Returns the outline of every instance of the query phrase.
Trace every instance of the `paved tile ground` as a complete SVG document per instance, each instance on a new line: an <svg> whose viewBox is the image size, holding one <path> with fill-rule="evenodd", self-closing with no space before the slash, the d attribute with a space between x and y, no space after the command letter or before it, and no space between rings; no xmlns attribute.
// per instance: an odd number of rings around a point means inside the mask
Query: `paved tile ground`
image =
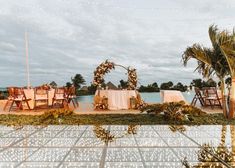
<svg viewBox="0 0 235 168"><path fill-rule="evenodd" d="M170 167L184 167L182 162L185 158L190 166L199 165L202 160L199 161L198 154L202 149L203 144L209 144L215 148L222 145L228 152L234 151L235 135L235 126L219 126L221 125L191 127L185 126L177 126L179 127L158 125L152 126L117 126L113 125L99 126L91 126L54 126L40 127L26 126L22 128L17 128L0 126L0 168L17 167L58 167L62 168L69 167L121 167ZM212 162L208 162L207 165L219 165L222 167L232 163L226 163L225 158L209 151L205 151L204 155L211 158ZM176 130L185 130L181 132ZM231 157L235 156L233 152ZM211 148L205 148L209 150Z"/></svg>

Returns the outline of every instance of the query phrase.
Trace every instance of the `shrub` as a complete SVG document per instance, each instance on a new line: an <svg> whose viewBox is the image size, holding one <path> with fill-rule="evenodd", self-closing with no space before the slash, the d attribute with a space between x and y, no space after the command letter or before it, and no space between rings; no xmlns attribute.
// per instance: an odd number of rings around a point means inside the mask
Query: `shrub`
<svg viewBox="0 0 235 168"><path fill-rule="evenodd" d="M163 113L165 119L176 120L192 120L192 119L188 117L194 116L198 116L206 114L206 113L201 110L200 109L190 105L186 105L185 102L182 101L178 102L172 102L160 104L154 104L148 105L142 108L141 111L142 112L146 112L149 114L158 114Z"/></svg>
<svg viewBox="0 0 235 168"><path fill-rule="evenodd" d="M177 120L182 120L186 119L185 115L181 112L183 111L181 110L184 104L184 102L171 102L169 103L164 103L163 105L164 111L163 109L164 115L164 116L166 119Z"/></svg>
<svg viewBox="0 0 235 168"><path fill-rule="evenodd" d="M43 119L45 120L51 118L49 119L54 119L63 118L65 116L72 115L73 113L73 111L64 109L57 109L55 110L51 110L47 111L43 114L41 115L42 119Z"/></svg>
<svg viewBox="0 0 235 168"><path fill-rule="evenodd" d="M164 109L164 108L163 104L158 104L160 103L157 104L153 104L144 106L139 110L142 112L153 113L157 114L161 113Z"/></svg>
<svg viewBox="0 0 235 168"><path fill-rule="evenodd" d="M188 114L194 116L196 116L205 115L206 113L200 109L196 107L189 105L184 105L182 109L182 113L184 114Z"/></svg>

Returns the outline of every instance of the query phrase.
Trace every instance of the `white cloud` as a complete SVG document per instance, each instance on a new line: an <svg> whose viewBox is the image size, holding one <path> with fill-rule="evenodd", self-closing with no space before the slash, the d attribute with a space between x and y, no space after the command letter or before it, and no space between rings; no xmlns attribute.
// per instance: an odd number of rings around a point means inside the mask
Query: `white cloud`
<svg viewBox="0 0 235 168"><path fill-rule="evenodd" d="M158 82L167 81L171 80L175 82L180 81L188 83L194 78L199 77L198 73L192 73L196 63L192 63L186 68L182 67L181 56L185 48L197 42L206 46L210 46L210 42L207 33L209 25L214 23L219 25L220 28L225 28L232 29L235 17L234 9L235 5L234 1L230 0L226 1L202 0L196 1L178 0L174 1L168 0L150 0L146 1L136 0L72 0L68 1L62 0L50 0L46 1L34 0L27 0L23 1L13 0L6 1L0 0L0 66L1 68L0 77L5 79L1 81L0 86L15 85L25 85L25 63L24 32L26 29L29 33L30 76L33 85L37 85L54 80L61 85L70 80L71 76L80 73L86 78L88 85L92 79L94 69L104 60L109 59L117 63L137 68L140 81L143 84L157 81ZM124 70L119 69L106 77L107 79L118 82L121 78L126 78Z"/></svg>

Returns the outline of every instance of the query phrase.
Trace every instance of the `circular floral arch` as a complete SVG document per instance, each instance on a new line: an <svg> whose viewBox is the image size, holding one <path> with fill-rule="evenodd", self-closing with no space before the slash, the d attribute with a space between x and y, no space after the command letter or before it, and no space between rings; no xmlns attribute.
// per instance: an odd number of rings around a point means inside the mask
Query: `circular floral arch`
<svg viewBox="0 0 235 168"><path fill-rule="evenodd" d="M105 74L109 73L111 70L115 69L115 66L118 66L124 68L126 71L127 69L128 77L128 90L135 90L137 86L137 76L136 69L128 67L128 68L125 67L121 65L116 64L107 60L106 61L102 63L98 66L94 72L94 77L93 84L96 86L102 87L101 86L104 81L104 78Z"/></svg>

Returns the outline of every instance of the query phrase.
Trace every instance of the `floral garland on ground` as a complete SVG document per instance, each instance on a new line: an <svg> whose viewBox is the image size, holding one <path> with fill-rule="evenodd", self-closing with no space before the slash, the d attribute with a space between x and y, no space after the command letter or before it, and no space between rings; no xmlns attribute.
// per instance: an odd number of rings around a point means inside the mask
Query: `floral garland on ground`
<svg viewBox="0 0 235 168"><path fill-rule="evenodd" d="M102 87L101 86L104 81L104 75L110 72L110 70L115 69L115 65L116 64L107 60L106 61L102 63L98 66L94 72L94 77L93 84L96 86ZM128 75L128 90L135 90L137 86L137 76L136 69L128 68L124 68L127 69ZM116 65L116 66L120 66L121 65ZM121 67L123 67L122 65Z"/></svg>
<svg viewBox="0 0 235 168"><path fill-rule="evenodd" d="M98 138L107 144L114 141L115 140L119 138L122 138L127 135L132 135L137 134L137 131L140 126L138 125L128 125L127 131L126 129L122 135L115 135L110 132L110 130L104 128L100 125L96 125L93 130L97 138Z"/></svg>

